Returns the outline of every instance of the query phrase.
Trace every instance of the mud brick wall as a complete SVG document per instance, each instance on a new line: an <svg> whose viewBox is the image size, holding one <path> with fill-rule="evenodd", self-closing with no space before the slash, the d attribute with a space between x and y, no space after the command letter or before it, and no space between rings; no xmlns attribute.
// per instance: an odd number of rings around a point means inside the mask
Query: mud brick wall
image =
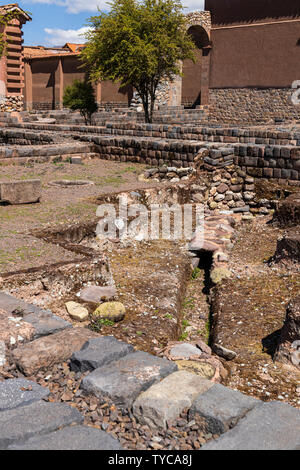
<svg viewBox="0 0 300 470"><path fill-rule="evenodd" d="M290 121L300 119L300 105L294 105L291 100L292 93L296 90L285 88L277 88L259 89L243 88L239 89L235 88L230 89L210 89L210 105L209 109L210 113L209 118L210 122L253 123L261 123L273 121L277 119Z"/></svg>

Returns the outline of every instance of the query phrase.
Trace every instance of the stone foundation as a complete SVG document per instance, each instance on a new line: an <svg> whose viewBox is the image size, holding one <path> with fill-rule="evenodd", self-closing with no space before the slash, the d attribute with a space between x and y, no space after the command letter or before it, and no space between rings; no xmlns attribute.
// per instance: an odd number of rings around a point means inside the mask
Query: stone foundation
<svg viewBox="0 0 300 470"><path fill-rule="evenodd" d="M209 93L210 103L209 109L210 113L209 118L210 122L248 123L264 123L276 120L296 120L300 119L300 105L294 105L291 100L294 89L284 88L251 89L247 88L231 89L210 89Z"/></svg>

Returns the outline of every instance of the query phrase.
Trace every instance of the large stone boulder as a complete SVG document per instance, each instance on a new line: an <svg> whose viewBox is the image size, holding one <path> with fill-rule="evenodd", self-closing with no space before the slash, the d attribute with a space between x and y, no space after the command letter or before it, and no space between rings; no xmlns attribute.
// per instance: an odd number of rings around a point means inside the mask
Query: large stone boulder
<svg viewBox="0 0 300 470"><path fill-rule="evenodd" d="M275 355L275 360L293 365L300 368L300 295L293 299L288 306L285 320L280 336L277 349Z"/></svg>

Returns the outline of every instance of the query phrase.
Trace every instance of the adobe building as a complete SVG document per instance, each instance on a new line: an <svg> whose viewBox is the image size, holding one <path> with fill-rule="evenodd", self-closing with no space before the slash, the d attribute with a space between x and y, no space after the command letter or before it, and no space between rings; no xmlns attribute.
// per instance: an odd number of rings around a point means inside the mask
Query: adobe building
<svg viewBox="0 0 300 470"><path fill-rule="evenodd" d="M67 86L72 84L75 79L81 80L85 79L86 71L78 56L83 46L82 44L74 44L68 43L60 48L48 48L40 46L34 47L24 47L25 86L24 93L24 104L26 110L42 110L61 109L63 106L63 97L64 91ZM122 87L109 81L95 84L95 92L96 100L99 106L106 104L110 106L128 106L132 97L132 87Z"/></svg>
<svg viewBox="0 0 300 470"><path fill-rule="evenodd" d="M183 77L176 77L174 82L161 84L158 94L157 104L161 106L183 106L187 108L206 106L211 122L228 121L261 122L272 119L300 119L300 105L295 106L291 100L293 82L300 80L300 3L292 0L213 0L205 0L205 11L197 11L187 14L189 33L193 36L196 47L196 63L188 60L182 64ZM60 48L24 47L24 70L25 74L24 109L61 109L64 89L76 79L83 79L86 73L78 57L82 45L67 44ZM95 85L96 96L99 107L124 107L137 104L132 87L121 87L110 82L103 82ZM12 78L8 78L6 84L7 93L20 90L11 85L21 82L12 82ZM11 66L12 54L7 57L7 67ZM20 25L29 19L23 16ZM22 64L18 76L22 78ZM17 75L9 72L6 77Z"/></svg>
<svg viewBox="0 0 300 470"><path fill-rule="evenodd" d="M10 18L7 25L0 24L0 33L4 34L3 38L6 44L5 49L0 60L0 111L17 111L23 109L24 68L22 49L23 40L22 25L31 20L30 16L25 12L16 3L0 6L0 16Z"/></svg>

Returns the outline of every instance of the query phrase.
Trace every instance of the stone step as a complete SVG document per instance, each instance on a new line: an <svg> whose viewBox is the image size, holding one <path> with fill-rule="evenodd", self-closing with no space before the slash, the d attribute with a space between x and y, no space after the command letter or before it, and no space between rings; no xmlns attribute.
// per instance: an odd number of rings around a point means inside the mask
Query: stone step
<svg viewBox="0 0 300 470"><path fill-rule="evenodd" d="M72 355L76 351L80 350L85 343L90 339L98 337L98 334L86 328L81 328L77 328L67 329L51 335L37 339L13 350L12 355L12 359L16 364L19 370L26 376L30 376L35 374L41 370L46 370L55 364L67 361Z"/></svg>
<svg viewBox="0 0 300 470"><path fill-rule="evenodd" d="M219 384L214 384L211 388L198 396L195 400L189 412L190 421L194 419L199 423L200 430L201 429L207 433L216 434L221 434L227 431L236 425L239 420L245 416L248 412L261 403L259 400L253 398Z"/></svg>
<svg viewBox="0 0 300 470"><path fill-rule="evenodd" d="M75 450L122 450L120 443L106 432L91 427L79 425L80 426L71 426L42 436L34 437L22 444L9 445L8 450Z"/></svg>
<svg viewBox="0 0 300 470"><path fill-rule="evenodd" d="M12 316L21 317L23 321L32 325L34 329L34 339L52 334L67 328L71 328L72 324L55 315L50 310L45 310L36 305L30 304L20 299L14 297L0 290L0 308Z"/></svg>
<svg viewBox="0 0 300 470"><path fill-rule="evenodd" d="M71 357L70 366L71 370L78 372L83 372L90 371L97 369L121 358L133 352L134 347L122 341L119 341L112 336L108 336L89 340L83 346L80 351L75 352Z"/></svg>
<svg viewBox="0 0 300 470"><path fill-rule="evenodd" d="M182 370L170 375L157 384L153 385L146 391L141 394L133 404L133 413L139 422L148 425L153 428L159 427L166 429L167 422L171 422L177 418L185 408L190 408L193 402L199 394L209 390L213 385L213 383L195 374Z"/></svg>
<svg viewBox="0 0 300 470"><path fill-rule="evenodd" d="M95 395L100 398L108 398L121 408L130 408L133 403L140 393L146 390L152 385L178 369L177 365L173 362L153 356L142 351L138 351L130 354L101 368L96 369L84 378L81 383L80 388L87 393Z"/></svg>
<svg viewBox="0 0 300 470"><path fill-rule="evenodd" d="M19 379L10 379L0 382L0 412L6 410L20 407L21 406L27 405L36 401L39 401L47 397L50 393L48 389L39 385L34 382L21 378Z"/></svg>
<svg viewBox="0 0 300 470"><path fill-rule="evenodd" d="M201 450L295 450L300 448L300 410L279 402L272 402L268 403L261 403L252 410L248 412L244 418L232 429L224 434L219 438L204 445Z"/></svg>
<svg viewBox="0 0 300 470"><path fill-rule="evenodd" d="M46 434L50 433L64 427L75 424L81 424L83 421L83 416L74 408L61 403L47 403L42 401L38 401L28 405L0 412L0 449L5 449L11 445L24 442L34 436Z"/></svg>

